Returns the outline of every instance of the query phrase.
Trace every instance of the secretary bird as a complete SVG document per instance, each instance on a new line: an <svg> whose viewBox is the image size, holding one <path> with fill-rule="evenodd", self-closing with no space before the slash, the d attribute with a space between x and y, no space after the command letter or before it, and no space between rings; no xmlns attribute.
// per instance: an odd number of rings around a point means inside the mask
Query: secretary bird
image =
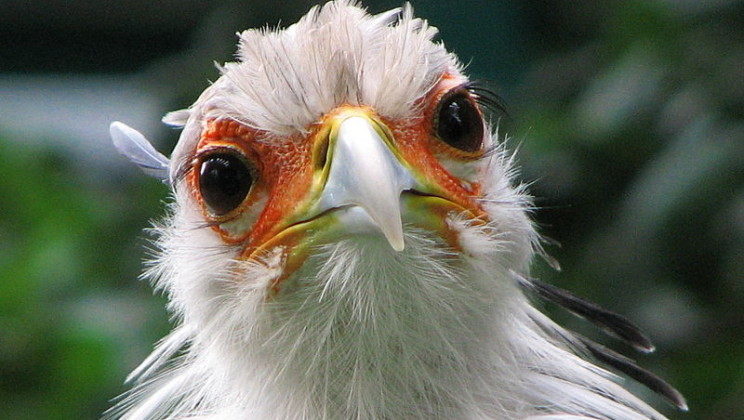
<svg viewBox="0 0 744 420"><path fill-rule="evenodd" d="M372 16L352 0L338 0L313 8L298 22L282 30L249 30L241 32L237 60L220 67L221 75L190 108L165 115L164 123L184 128L170 159L157 152L141 133L117 121L110 126L117 149L145 171L171 185L174 197L167 219L154 227L158 252L145 275L168 296L175 327L128 379L135 385L105 416L126 419L518 419L549 420L666 418L626 389L614 370L642 383L684 411L685 400L673 387L625 357L555 323L530 303L536 298L555 302L644 352L653 351L651 342L625 318L529 276L532 258L544 253L530 213L534 208L524 186L516 183L514 162L483 110L500 105L498 99L477 83L468 80L458 59L433 39L437 30L413 15L409 5Z"/></svg>

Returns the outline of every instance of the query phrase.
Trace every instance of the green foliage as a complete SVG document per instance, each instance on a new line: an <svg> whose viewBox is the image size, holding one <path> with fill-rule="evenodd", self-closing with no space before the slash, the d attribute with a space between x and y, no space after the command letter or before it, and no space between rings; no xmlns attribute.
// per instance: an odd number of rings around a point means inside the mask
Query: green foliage
<svg viewBox="0 0 744 420"><path fill-rule="evenodd" d="M145 340L152 342L158 335L143 330L154 327L162 332L165 328L162 312L145 286L134 288L121 283L134 281L139 270L138 262L143 256L140 230L166 190L155 182L143 185L117 183L114 178L97 178L85 173L88 168L76 166L66 155L53 149L28 146L20 143L4 142L0 150L0 212L0 322L0 401L4 418L23 419L66 419L95 418L108 406L106 401L124 390L121 382L136 360L144 356ZM132 354L132 344L140 347Z"/></svg>

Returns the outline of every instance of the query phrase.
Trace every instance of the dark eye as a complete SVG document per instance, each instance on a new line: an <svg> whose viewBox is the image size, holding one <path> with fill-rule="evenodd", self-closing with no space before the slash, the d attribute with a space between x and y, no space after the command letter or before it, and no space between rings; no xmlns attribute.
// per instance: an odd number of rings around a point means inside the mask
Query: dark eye
<svg viewBox="0 0 744 420"><path fill-rule="evenodd" d="M465 89L458 89L443 96L440 102L436 117L435 126L437 136L448 145L465 152L472 153L478 152L482 148L484 131L482 117L474 102L470 97Z"/></svg>
<svg viewBox="0 0 744 420"><path fill-rule="evenodd" d="M225 215L239 206L247 195L253 182L251 172L242 158L233 153L222 152L209 154L202 158L199 174L199 189L204 202L212 213L217 216Z"/></svg>

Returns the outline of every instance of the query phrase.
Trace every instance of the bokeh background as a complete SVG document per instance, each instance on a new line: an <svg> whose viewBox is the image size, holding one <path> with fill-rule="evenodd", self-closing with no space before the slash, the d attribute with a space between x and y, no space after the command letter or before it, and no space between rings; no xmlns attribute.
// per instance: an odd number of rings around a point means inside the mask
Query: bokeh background
<svg viewBox="0 0 744 420"><path fill-rule="evenodd" d="M641 364L670 380L689 398L690 413L678 413L651 395L650 399L673 419L744 419L744 2L735 0L578 0L502 1L412 1L417 14L440 28L440 39L461 57L474 79L488 81L506 101L510 117L500 120L518 150L523 182L529 182L539 208L535 215L543 233L562 245L547 248L564 267L559 274L538 261L535 275L627 315L648 332L659 348L654 355L636 355ZM238 29L292 23L307 10L311 1L112 0L3 0L0 9L0 417L11 419L96 419L125 388L122 381L169 328L163 299L137 278L149 246L143 228L163 214L168 188L137 171L115 152L106 133L110 120L121 120L139 129L167 153L179 135L158 122L163 113L188 106L217 74L212 62L231 61ZM627 349L553 307L545 308L568 325L622 351ZM400 5L399 1L366 1L373 13Z"/></svg>

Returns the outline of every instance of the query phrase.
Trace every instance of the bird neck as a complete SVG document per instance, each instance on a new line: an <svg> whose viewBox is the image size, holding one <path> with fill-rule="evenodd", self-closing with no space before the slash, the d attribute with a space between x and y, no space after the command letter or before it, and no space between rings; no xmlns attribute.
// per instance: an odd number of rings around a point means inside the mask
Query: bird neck
<svg viewBox="0 0 744 420"><path fill-rule="evenodd" d="M465 418L463 410L473 410L488 392L486 384L491 384L496 373L491 349L498 349L500 322L494 322L492 275L488 289L470 264L457 257L439 242L425 237L409 238L405 252L394 252L382 239L365 237L329 245L309 259L296 274L285 280L278 294L262 304L247 335L233 343L225 356L233 361L225 375L232 378L232 389L248 390L240 398L252 400L247 406L271 408L274 418L293 418L298 413L313 413L307 418Z"/></svg>

